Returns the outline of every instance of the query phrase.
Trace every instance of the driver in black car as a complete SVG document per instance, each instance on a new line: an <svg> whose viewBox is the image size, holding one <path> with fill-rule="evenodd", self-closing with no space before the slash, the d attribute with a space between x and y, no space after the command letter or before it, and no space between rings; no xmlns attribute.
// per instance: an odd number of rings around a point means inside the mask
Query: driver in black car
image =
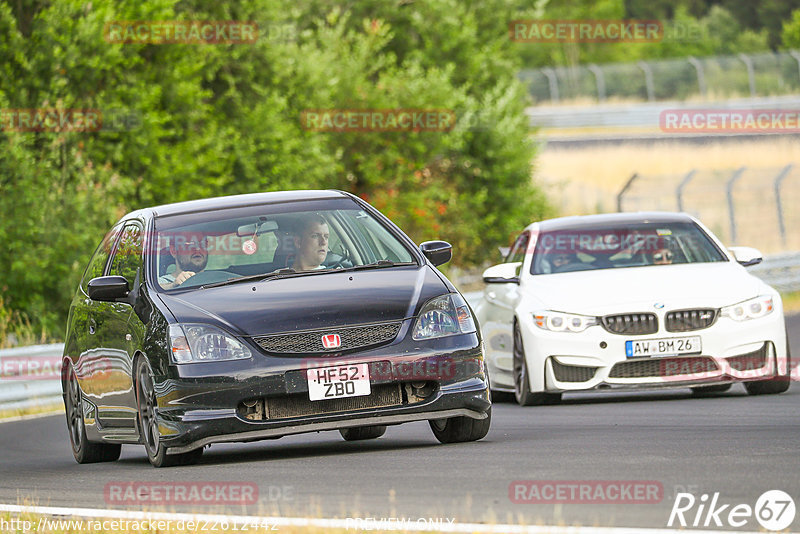
<svg viewBox="0 0 800 534"><path fill-rule="evenodd" d="M294 238L296 250L296 254L292 267L295 271L325 269L323 264L328 252L328 244L330 235L327 223L322 216L316 214L311 216L304 218Z"/></svg>
<svg viewBox="0 0 800 534"><path fill-rule="evenodd" d="M159 283L163 289L169 289L177 287L206 268L208 261L208 238L202 234L176 236L170 244L169 251L175 260L175 270L158 278Z"/></svg>

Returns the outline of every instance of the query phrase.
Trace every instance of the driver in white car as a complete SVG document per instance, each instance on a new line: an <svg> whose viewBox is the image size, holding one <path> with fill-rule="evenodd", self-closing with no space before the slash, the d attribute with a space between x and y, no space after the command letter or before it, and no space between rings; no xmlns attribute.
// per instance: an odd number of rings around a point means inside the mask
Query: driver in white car
<svg viewBox="0 0 800 534"><path fill-rule="evenodd" d="M184 235L174 237L169 246L169 251L175 260L175 270L158 278L159 283L163 289L171 289L177 287L206 268L208 261L208 238L202 234L188 236Z"/></svg>
<svg viewBox="0 0 800 534"><path fill-rule="evenodd" d="M553 256L551 261L552 267L554 272L558 273L564 270L569 266L574 264L581 263L578 259L576 255L571 253L558 253Z"/></svg>

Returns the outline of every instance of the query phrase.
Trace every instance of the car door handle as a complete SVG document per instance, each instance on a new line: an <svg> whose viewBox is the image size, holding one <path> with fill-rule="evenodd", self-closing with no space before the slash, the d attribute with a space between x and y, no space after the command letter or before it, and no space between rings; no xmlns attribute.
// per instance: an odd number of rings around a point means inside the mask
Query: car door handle
<svg viewBox="0 0 800 534"><path fill-rule="evenodd" d="M97 325L95 320L93 318L89 318L88 329L90 334L95 334Z"/></svg>

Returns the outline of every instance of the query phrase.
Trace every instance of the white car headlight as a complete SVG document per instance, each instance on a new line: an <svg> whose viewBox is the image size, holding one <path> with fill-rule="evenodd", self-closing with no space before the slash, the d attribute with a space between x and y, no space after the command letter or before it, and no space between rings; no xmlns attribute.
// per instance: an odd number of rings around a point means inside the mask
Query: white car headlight
<svg viewBox="0 0 800 534"><path fill-rule="evenodd" d="M186 363L206 361L220 361L246 359L251 358L251 352L247 346L218 328L209 325L193 324L171 324L169 328L169 337L172 359L176 363Z"/></svg>
<svg viewBox="0 0 800 534"><path fill-rule="evenodd" d="M591 326L597 325L598 321L596 317L558 312L549 311L539 311L533 313L534 323L541 329L557 332L571 332L575 333L584 331Z"/></svg>
<svg viewBox="0 0 800 534"><path fill-rule="evenodd" d="M476 332L476 327L468 306L460 294L454 293L434 298L425 303L414 325L412 336L414 340L430 339L459 334Z"/></svg>
<svg viewBox="0 0 800 534"><path fill-rule="evenodd" d="M761 296L739 303L721 308L721 315L737 321L742 321L760 318L769 314L774 310L773 297L769 296Z"/></svg>

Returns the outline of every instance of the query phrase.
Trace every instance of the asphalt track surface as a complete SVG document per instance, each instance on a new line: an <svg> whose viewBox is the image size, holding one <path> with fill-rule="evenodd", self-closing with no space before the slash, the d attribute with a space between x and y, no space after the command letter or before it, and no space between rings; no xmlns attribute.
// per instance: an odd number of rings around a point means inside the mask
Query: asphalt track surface
<svg viewBox="0 0 800 534"><path fill-rule="evenodd" d="M750 398L741 385L712 398L694 398L686 389L661 392L566 394L562 405L524 408L505 402L495 403L491 432L482 442L440 446L425 421L392 427L379 440L347 443L334 431L253 443L213 445L196 466L162 469L150 468L142 446L124 446L121 460L108 464L77 465L71 454L63 415L0 424L0 502L7 504L183 511L227 514L362 518L437 518L445 521L599 526L666 527L678 491L687 491L697 496L719 492L718 504L732 504L721 516L722 520L736 503L754 506L761 493L775 488L787 492L800 505L800 385L794 383L786 394ZM509 499L509 485L515 480L558 481L654 481L664 487L660 502L649 504L518 504ZM256 504L124 505L110 501L106 486L138 482L223 482L256 484L259 496ZM800 314L787 318L795 361L800 353ZM757 531L760 527L752 517L741 530ZM800 509L789 529L800 531ZM690 527L698 505L685 513Z"/></svg>

